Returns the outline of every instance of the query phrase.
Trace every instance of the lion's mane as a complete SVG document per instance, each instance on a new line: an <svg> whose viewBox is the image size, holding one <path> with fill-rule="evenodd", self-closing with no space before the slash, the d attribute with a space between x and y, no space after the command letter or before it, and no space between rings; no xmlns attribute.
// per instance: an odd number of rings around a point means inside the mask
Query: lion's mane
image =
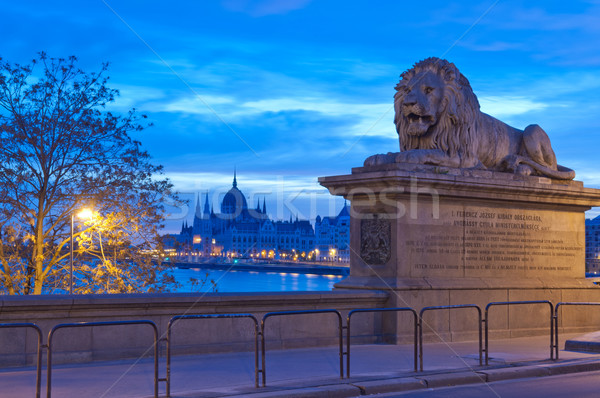
<svg viewBox="0 0 600 398"><path fill-rule="evenodd" d="M466 77L462 75L454 64L444 60L431 57L417 63L412 68L402 73L400 82L394 87L397 91L394 98L395 117L394 121L399 137L401 152L413 149L439 149L452 156L459 154L462 159L466 159L476 157L476 149L474 145L474 135L481 115L479 103ZM420 136L409 135L407 121L402 111L402 105L408 89L416 85L415 76L424 71L430 71L436 73L444 83L441 106L443 110L438 121L426 135Z"/></svg>

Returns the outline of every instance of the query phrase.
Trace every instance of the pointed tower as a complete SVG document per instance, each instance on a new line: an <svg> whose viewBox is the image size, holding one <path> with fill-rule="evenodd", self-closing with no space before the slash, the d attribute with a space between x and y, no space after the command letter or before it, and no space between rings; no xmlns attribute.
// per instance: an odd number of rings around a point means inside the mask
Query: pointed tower
<svg viewBox="0 0 600 398"><path fill-rule="evenodd" d="M237 188L236 171L236 167L234 167L234 171L233 186L235 188Z"/></svg>
<svg viewBox="0 0 600 398"><path fill-rule="evenodd" d="M195 207L195 217L200 218L202 218L202 214L200 200L201 195L198 193L196 206Z"/></svg>
<svg viewBox="0 0 600 398"><path fill-rule="evenodd" d="M208 190L205 195L205 200L203 213L204 217L202 218L208 218L210 214L210 207L208 199Z"/></svg>
<svg viewBox="0 0 600 398"><path fill-rule="evenodd" d="M198 195L196 204L192 227L192 234L196 234L200 233L201 225L202 213L200 201L201 194L199 192Z"/></svg>
<svg viewBox="0 0 600 398"><path fill-rule="evenodd" d="M267 214L266 209L266 202L264 196L263 198L263 203L262 212L265 216Z"/></svg>

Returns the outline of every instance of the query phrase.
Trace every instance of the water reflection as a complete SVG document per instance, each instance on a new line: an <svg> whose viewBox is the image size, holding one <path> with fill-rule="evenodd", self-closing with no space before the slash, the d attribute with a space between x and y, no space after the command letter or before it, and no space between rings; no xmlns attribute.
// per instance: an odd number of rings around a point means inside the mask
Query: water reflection
<svg viewBox="0 0 600 398"><path fill-rule="evenodd" d="M344 278L344 276L336 275L323 275L294 273L264 272L236 270L234 271L216 270L193 268L188 269L175 269L175 278L183 285L179 292L188 292L193 291L208 292L212 291L210 283L206 283L200 288L193 288L189 278L212 280L217 282L217 292L266 292L289 291L327 291L332 289L334 284Z"/></svg>

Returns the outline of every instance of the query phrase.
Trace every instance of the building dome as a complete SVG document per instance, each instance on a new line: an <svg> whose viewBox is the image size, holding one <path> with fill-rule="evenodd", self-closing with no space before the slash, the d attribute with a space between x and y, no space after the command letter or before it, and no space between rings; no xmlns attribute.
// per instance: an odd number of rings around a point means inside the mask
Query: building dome
<svg viewBox="0 0 600 398"><path fill-rule="evenodd" d="M243 194L237 187L236 176L234 172L234 177L233 184L232 188L226 193L221 204L221 213L231 215L236 218L248 212L247 202Z"/></svg>
<svg viewBox="0 0 600 398"><path fill-rule="evenodd" d="M226 193L221 204L221 214L231 214L240 215L244 209L247 209L247 202L242 192L238 188L234 186Z"/></svg>

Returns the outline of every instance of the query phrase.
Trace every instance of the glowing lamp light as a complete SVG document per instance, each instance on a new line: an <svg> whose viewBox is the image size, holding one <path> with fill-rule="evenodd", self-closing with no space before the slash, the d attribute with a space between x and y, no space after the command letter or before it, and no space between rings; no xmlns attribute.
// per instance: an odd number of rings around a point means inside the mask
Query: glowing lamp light
<svg viewBox="0 0 600 398"><path fill-rule="evenodd" d="M84 208L77 213L77 217L80 219L85 220L90 220L94 218L95 214L96 213L92 210L88 208Z"/></svg>

